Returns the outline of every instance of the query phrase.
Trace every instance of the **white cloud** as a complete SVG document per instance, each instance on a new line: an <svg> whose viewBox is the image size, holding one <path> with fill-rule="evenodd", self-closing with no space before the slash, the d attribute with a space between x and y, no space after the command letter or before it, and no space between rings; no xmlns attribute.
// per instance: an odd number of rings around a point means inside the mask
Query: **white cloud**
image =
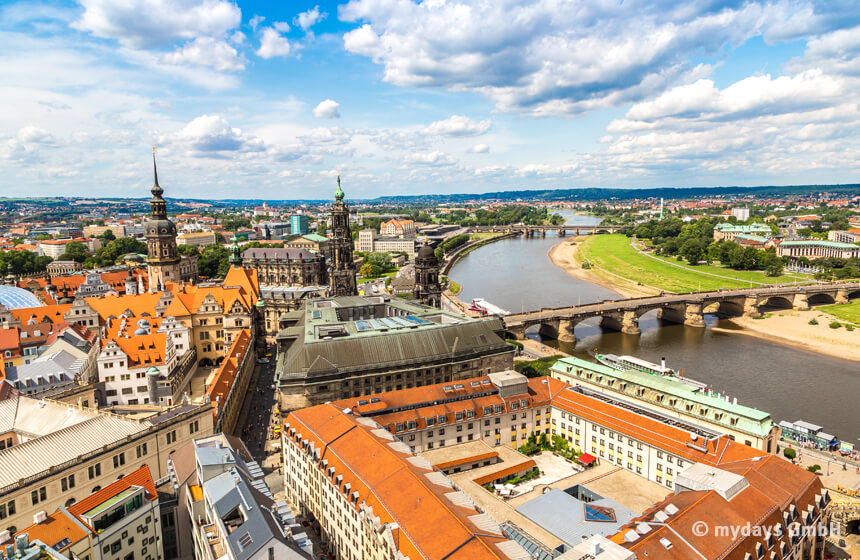
<svg viewBox="0 0 860 560"><path fill-rule="evenodd" d="M299 25L305 32L314 25L325 18L328 14L319 12L319 6L315 6L314 8L301 13L296 16L293 21L295 25Z"/></svg>
<svg viewBox="0 0 860 560"><path fill-rule="evenodd" d="M472 153L479 154L489 153L490 149L489 144L477 144L467 150L468 153Z"/></svg>
<svg viewBox="0 0 860 560"><path fill-rule="evenodd" d="M200 37L190 42L170 53L164 55L161 59L163 63L175 65L191 64L199 66L211 67L217 71L240 71L245 69L244 59L238 53L236 49L225 42L208 37Z"/></svg>
<svg viewBox="0 0 860 560"><path fill-rule="evenodd" d="M426 134L453 137L459 137L478 136L486 133L491 126L491 120L486 120L478 122L466 116L455 115L444 120L433 122L422 131Z"/></svg>
<svg viewBox="0 0 860 560"><path fill-rule="evenodd" d="M313 111L313 115L317 118L322 118L333 119L340 118L339 109L339 103L330 99L326 99L318 104Z"/></svg>
<svg viewBox="0 0 860 560"><path fill-rule="evenodd" d="M288 57L291 51L291 46L288 40L284 37L274 28L266 26L263 30L259 49L255 53L262 58L267 59L275 57Z"/></svg>
<svg viewBox="0 0 860 560"><path fill-rule="evenodd" d="M264 16L256 15L249 20L249 25L255 32L260 23L262 23L266 19Z"/></svg>
<svg viewBox="0 0 860 560"><path fill-rule="evenodd" d="M85 10L79 19L71 25L78 30L90 32L97 37L114 39L127 46L135 48L148 48L168 44L177 40L190 40L201 36L220 37L237 27L241 20L241 12L236 4L223 0L127 0L120 2L113 0L80 0Z"/></svg>
<svg viewBox="0 0 860 560"><path fill-rule="evenodd" d="M231 127L227 120L217 115L203 115L190 121L175 137L175 141L188 147L192 154L198 156L216 156L224 152L259 152L265 150L265 145L261 139L245 134L238 128Z"/></svg>
<svg viewBox="0 0 860 560"><path fill-rule="evenodd" d="M40 161L39 148L54 146L56 142L52 134L45 130L34 126L25 126L17 131L15 135L4 142L0 143L0 159L17 163L34 163Z"/></svg>
<svg viewBox="0 0 860 560"><path fill-rule="evenodd" d="M535 115L576 115L589 111L640 101L680 83L700 78L711 69L708 64L692 64L690 53L719 60L727 47L734 47L787 21L812 4L808 1L776 0L772 3L691 1L680 4L665 1L585 2L573 0L500 1L488 3L475 0L428 1L419 3L394 0L352 0L340 9L340 18L363 24L343 36L346 50L369 57L384 67L383 80L399 86L443 87L453 91L475 91L491 99L500 110ZM806 25L816 28L837 24L822 17Z"/></svg>
<svg viewBox="0 0 860 560"><path fill-rule="evenodd" d="M434 166L450 166L455 164L456 162L451 156L439 151L436 151L428 153L419 153L409 154L404 157L404 162L411 165Z"/></svg>
<svg viewBox="0 0 860 560"><path fill-rule="evenodd" d="M308 146L325 145L343 145L349 143L353 136L353 131L337 127L319 128L313 129L298 137Z"/></svg>
<svg viewBox="0 0 860 560"><path fill-rule="evenodd" d="M243 32L239 31L235 31L230 37L230 42L236 45L243 45L246 39L246 35Z"/></svg>
<svg viewBox="0 0 860 560"><path fill-rule="evenodd" d="M290 25L286 22L279 21L273 23L272 26L276 30L281 33L285 33L289 31L290 31Z"/></svg>

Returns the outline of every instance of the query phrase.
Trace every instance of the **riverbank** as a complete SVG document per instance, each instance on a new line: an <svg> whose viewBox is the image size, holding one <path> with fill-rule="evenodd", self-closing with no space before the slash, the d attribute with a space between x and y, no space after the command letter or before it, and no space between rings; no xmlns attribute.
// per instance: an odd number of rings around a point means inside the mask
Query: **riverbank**
<svg viewBox="0 0 860 560"><path fill-rule="evenodd" d="M563 239L550 250L548 255L553 264L566 271L570 275L585 281L591 282L612 290L627 298L655 295L659 294L659 290L650 286L641 285L603 269L582 269L582 260L579 255L579 247L580 237Z"/></svg>
<svg viewBox="0 0 860 560"><path fill-rule="evenodd" d="M860 361L860 329L849 331L844 328L832 329L828 325L837 318L814 309L807 311L798 311L788 310L775 312L760 319L744 317L732 318L731 322L740 327L738 330L713 327L714 331L745 335L776 342L817 353L854 361ZM810 325L809 321L815 317L818 325Z"/></svg>

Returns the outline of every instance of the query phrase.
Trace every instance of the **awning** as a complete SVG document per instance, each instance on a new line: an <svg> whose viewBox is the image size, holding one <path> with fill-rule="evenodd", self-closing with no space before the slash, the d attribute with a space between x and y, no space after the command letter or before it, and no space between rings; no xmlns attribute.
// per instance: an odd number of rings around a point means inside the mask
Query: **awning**
<svg viewBox="0 0 860 560"><path fill-rule="evenodd" d="M582 464L587 466L593 463L596 459L595 457L587 453L583 453L583 454L579 456L578 461Z"/></svg>

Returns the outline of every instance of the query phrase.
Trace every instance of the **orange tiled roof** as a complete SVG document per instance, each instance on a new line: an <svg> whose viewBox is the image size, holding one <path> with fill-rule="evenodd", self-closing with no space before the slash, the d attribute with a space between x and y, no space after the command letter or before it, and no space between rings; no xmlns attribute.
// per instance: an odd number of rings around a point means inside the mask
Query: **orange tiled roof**
<svg viewBox="0 0 860 560"><path fill-rule="evenodd" d="M478 514L475 509L456 505L445 496L453 488L434 483L426 475L431 472L408 461L412 454L395 449L354 416L345 414L341 408L331 403L289 413L284 437L300 443L309 442L321 453L320 460L342 477L338 490L348 483L351 492L358 492L359 498L356 508L361 504L369 506L382 523L397 524L399 532L398 549L410 558L462 560L502 559L507 557L494 545L506 541L504 537L495 537L474 525L467 517Z"/></svg>
<svg viewBox="0 0 860 560"><path fill-rule="evenodd" d="M487 459L495 458L500 455L494 451L489 451L489 452L463 457L449 461L446 461L433 464L436 468L443 470L448 468L465 464L478 462Z"/></svg>
<svg viewBox="0 0 860 560"><path fill-rule="evenodd" d="M21 324L26 324L32 319L39 323L44 322L48 322L57 323L64 322L64 316L70 308L70 304L57 304L53 305L47 305L38 307L13 309L9 311Z"/></svg>
<svg viewBox="0 0 860 560"><path fill-rule="evenodd" d="M216 420L225 403L238 374L239 367L245 355L252 350L250 333L248 329L242 329L234 340L227 354L213 377L212 381L208 388L206 393L213 407L213 414Z"/></svg>
<svg viewBox="0 0 860 560"><path fill-rule="evenodd" d="M29 541L39 540L49 547L53 548L64 539L68 539L69 542L62 547L54 550L61 552L66 550L76 543L87 537L88 532L85 530L68 515L61 511L58 511L48 516L42 523L34 524L18 532L16 535L27 534Z"/></svg>
<svg viewBox="0 0 860 560"><path fill-rule="evenodd" d="M476 484L483 485L506 477L520 472L530 470L536 466L536 462L531 459L527 459L527 460L513 464L500 470L481 476L473 480Z"/></svg>
<svg viewBox="0 0 860 560"><path fill-rule="evenodd" d="M113 497L133 486L142 486L145 490L145 496L147 500L152 501L158 498L153 479L148 466L144 465L136 470L76 503L68 507L67 511L74 516L82 523L86 525L85 521L81 516L101 504Z"/></svg>

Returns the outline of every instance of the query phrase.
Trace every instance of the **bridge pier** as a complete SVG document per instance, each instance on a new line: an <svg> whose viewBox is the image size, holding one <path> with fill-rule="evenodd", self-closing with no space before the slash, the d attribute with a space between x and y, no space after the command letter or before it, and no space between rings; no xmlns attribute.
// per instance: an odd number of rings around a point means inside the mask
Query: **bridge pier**
<svg viewBox="0 0 860 560"><path fill-rule="evenodd" d="M744 301L744 305L743 316L753 318L761 317L761 313L758 307L758 298L754 296L750 297L746 297Z"/></svg>
<svg viewBox="0 0 860 560"><path fill-rule="evenodd" d="M564 238L562 237L566 237L566 230L564 229L559 229L558 232L558 236Z"/></svg>
<svg viewBox="0 0 860 560"><path fill-rule="evenodd" d="M622 325L621 332L627 334L640 334L641 331L638 325L638 318L635 311L631 310L624 310L621 323Z"/></svg>
<svg viewBox="0 0 860 560"><path fill-rule="evenodd" d="M836 291L835 299L835 303L840 304L845 304L849 302L848 294L848 290L844 289L840 289Z"/></svg>
<svg viewBox="0 0 860 560"><path fill-rule="evenodd" d="M540 230L541 238L545 238L546 236L546 230L542 230L544 229Z"/></svg>
<svg viewBox="0 0 860 560"><path fill-rule="evenodd" d="M706 327L703 315L703 307L702 303L687 303L685 313L684 324L688 326L699 327Z"/></svg>
<svg viewBox="0 0 860 560"><path fill-rule="evenodd" d="M559 319L551 319L540 323L538 332L542 338L557 339L559 330Z"/></svg>
<svg viewBox="0 0 860 560"><path fill-rule="evenodd" d="M805 311L809 309L808 296L804 293L799 293L794 295L793 302L793 309L801 311Z"/></svg>
<svg viewBox="0 0 860 560"><path fill-rule="evenodd" d="M524 340L526 337L526 328L524 324L520 326L511 326L506 328L506 331L512 335L513 335L516 340Z"/></svg>
<svg viewBox="0 0 860 560"><path fill-rule="evenodd" d="M558 334L557 339L562 342L567 342L572 343L577 341L574 332L577 322L571 319L560 319L558 327Z"/></svg>

